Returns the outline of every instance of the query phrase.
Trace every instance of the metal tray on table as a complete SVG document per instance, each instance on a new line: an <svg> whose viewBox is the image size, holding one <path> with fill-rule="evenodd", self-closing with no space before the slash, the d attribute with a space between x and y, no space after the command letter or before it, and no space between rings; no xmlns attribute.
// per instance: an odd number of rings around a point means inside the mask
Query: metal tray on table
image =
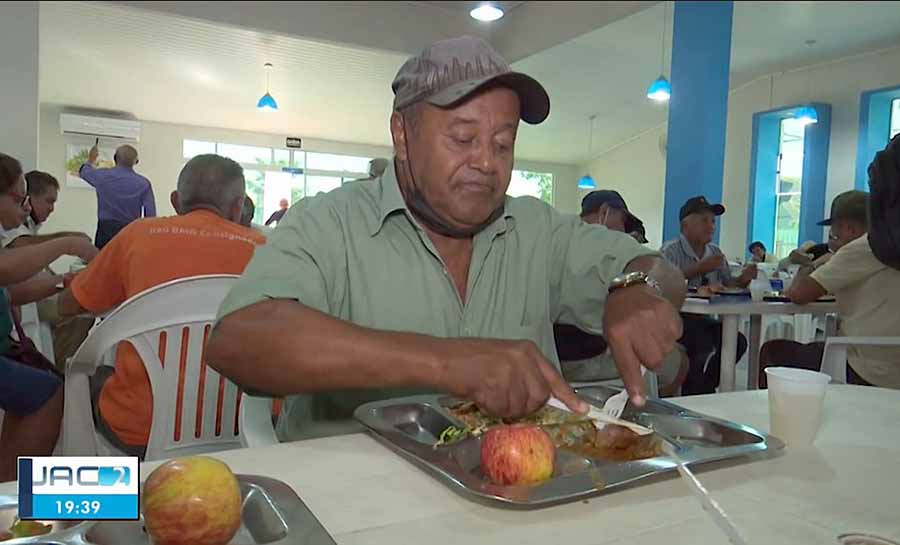
<svg viewBox="0 0 900 545"><path fill-rule="evenodd" d="M441 432L450 426L465 427L446 409L459 401L451 397L439 395L423 395L368 403L355 410L355 417L373 433L375 438L430 473L453 489L475 500L508 507L535 508L584 499L606 493L664 473L676 471L676 463L664 454L645 459L621 462L585 456L563 448L558 449L553 478L535 486L500 486L487 481L480 469L480 437L472 437L450 445L435 447ZM784 447L781 441L749 427L694 412L662 400L649 400L643 409L626 408L623 418L653 429L659 438L672 443L681 459L691 466L708 462L767 455ZM577 394L598 407L619 390L601 386L579 388Z"/></svg>
<svg viewBox="0 0 900 545"><path fill-rule="evenodd" d="M335 545L334 541L293 490L283 482L265 477L250 475L237 475L242 495L242 523L238 532L229 543L237 545L267 544L276 545ZM149 535L144 531L142 520L134 521L69 521L45 522L53 527L51 532L40 536L13 539L0 542L4 545L150 545ZM0 496L0 531L10 527L17 515L17 496Z"/></svg>

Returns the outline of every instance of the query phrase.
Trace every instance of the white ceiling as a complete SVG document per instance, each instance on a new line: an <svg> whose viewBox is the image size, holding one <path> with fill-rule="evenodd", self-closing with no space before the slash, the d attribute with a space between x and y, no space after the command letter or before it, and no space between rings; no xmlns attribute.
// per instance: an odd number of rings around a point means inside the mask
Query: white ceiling
<svg viewBox="0 0 900 545"><path fill-rule="evenodd" d="M439 7L450 10L461 11L467 13L485 2L479 1L427 1L421 3ZM515 8L525 3L524 1L493 1L492 4L502 9L506 16Z"/></svg>
<svg viewBox="0 0 900 545"><path fill-rule="evenodd" d="M374 22L363 29L350 20L350 32L362 38L351 45L249 29L264 26L250 20L244 28L171 14L211 3L155 2L167 14L114 4L42 2L41 7L41 102L133 112L140 119L229 128L389 146L387 125L392 97L389 83L410 49L430 35L452 35L462 23L449 2L377 3L352 2L344 4L389 10L407 5L424 26L446 18L447 26L413 30L400 41L387 22ZM503 19L506 30L523 28L527 16L536 20L559 5L563 16L581 16L608 8L608 13L594 16L607 25L525 58L513 66L538 78L549 90L552 102L551 117L542 126L522 128L517 155L524 159L579 164L587 160L588 115L596 114L593 154L665 121L665 109L644 99L645 88L660 72L660 38L663 4L637 11L648 4L611 3L588 6L582 3L513 2L512 12ZM732 72L733 86L766 73L900 43L900 2L744 2L735 3ZM254 107L266 84L262 64L273 62L272 91L281 108L277 114L260 114ZM524 51L523 44L549 39L528 34L512 45L508 36L501 41L511 50ZM266 9L303 9L303 3L271 3ZM223 20L233 20L242 2L223 3L231 10ZM315 5L318 17L328 17L327 2ZM816 47L809 49L804 40L817 39ZM381 24L381 34L365 32ZM564 39L557 32L552 41Z"/></svg>
<svg viewBox="0 0 900 545"><path fill-rule="evenodd" d="M582 164L588 161L589 116L596 115L593 142L593 156L665 121L666 108L645 98L646 88L660 73L661 39L664 4L660 4L521 61L514 66L534 76L547 86L553 103L551 118L539 128L525 131L523 145L530 157ZM762 75L900 43L900 2L761 2L735 1L732 44L731 85L735 87ZM670 57L672 2L668 6L666 74ZM811 48L803 42L813 38L818 42ZM542 149L533 148L536 142Z"/></svg>

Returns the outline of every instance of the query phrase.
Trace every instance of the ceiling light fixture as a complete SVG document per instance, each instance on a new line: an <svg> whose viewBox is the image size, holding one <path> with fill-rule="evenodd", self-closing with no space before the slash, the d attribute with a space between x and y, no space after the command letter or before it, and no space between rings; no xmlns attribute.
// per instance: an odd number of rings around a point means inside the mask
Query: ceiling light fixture
<svg viewBox="0 0 900 545"><path fill-rule="evenodd" d="M596 189L596 183L590 174L586 174L579 179L577 188L581 189ZM596 115L591 115L589 118L590 124L588 154L588 167L590 167L590 162L592 159L592 144L594 119L596 119Z"/></svg>
<svg viewBox="0 0 900 545"><path fill-rule="evenodd" d="M804 126L817 123L818 119L817 111L811 103L800 107L799 106L794 115L795 119ZM811 81L812 77L811 72L812 68L807 68L807 98L811 98ZM804 42L810 49L816 42L816 40L811 39Z"/></svg>
<svg viewBox="0 0 900 545"><path fill-rule="evenodd" d="M470 16L478 21L487 22L492 22L498 20L504 16L504 11L493 3L487 2L488 3L483 3L470 11Z"/></svg>
<svg viewBox="0 0 900 545"><path fill-rule="evenodd" d="M259 100L257 104L257 109L261 111L273 112L278 110L278 106L276 101L270 93L270 73L273 67L272 63L265 63L264 67L266 70L266 92Z"/></svg>
<svg viewBox="0 0 900 545"><path fill-rule="evenodd" d="M665 102L670 99L672 90L671 85L665 76L666 41L667 29L667 19L668 3L663 1L663 22L661 42L661 54L660 73L659 77L652 82L647 91L647 97L658 102Z"/></svg>

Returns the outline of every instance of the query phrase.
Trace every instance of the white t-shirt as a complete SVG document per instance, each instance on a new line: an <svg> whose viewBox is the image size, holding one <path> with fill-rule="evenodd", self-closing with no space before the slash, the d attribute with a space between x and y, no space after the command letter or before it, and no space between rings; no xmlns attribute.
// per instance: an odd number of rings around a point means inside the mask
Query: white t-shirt
<svg viewBox="0 0 900 545"><path fill-rule="evenodd" d="M836 298L841 320L840 334L848 336L900 336L900 272L881 263L874 255L867 235L845 245L832 256L830 260L812 273L811 277ZM900 389L900 348L888 347L850 347L848 351L848 363L863 379L876 386Z"/></svg>
<svg viewBox="0 0 900 545"><path fill-rule="evenodd" d="M37 236L40 225L35 224L32 218L29 215L25 220L25 222L17 227L9 230L0 229L0 246L4 248L8 247L13 241L22 236Z"/></svg>

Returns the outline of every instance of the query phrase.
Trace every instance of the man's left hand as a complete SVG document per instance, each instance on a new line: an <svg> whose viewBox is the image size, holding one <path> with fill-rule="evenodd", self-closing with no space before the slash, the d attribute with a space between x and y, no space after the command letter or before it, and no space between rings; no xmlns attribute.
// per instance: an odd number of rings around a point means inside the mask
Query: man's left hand
<svg viewBox="0 0 900 545"><path fill-rule="evenodd" d="M757 276L758 272L758 268L756 264L748 264L742 271L739 280L741 285L747 285Z"/></svg>
<svg viewBox="0 0 900 545"><path fill-rule="evenodd" d="M604 332L618 370L632 403L642 407L646 398L641 370L642 365L650 369L660 369L666 355L674 348L677 341L682 335L682 322L678 310L667 299L660 297L652 287L647 285L636 285L617 290L610 294L607 300L604 317Z"/></svg>

